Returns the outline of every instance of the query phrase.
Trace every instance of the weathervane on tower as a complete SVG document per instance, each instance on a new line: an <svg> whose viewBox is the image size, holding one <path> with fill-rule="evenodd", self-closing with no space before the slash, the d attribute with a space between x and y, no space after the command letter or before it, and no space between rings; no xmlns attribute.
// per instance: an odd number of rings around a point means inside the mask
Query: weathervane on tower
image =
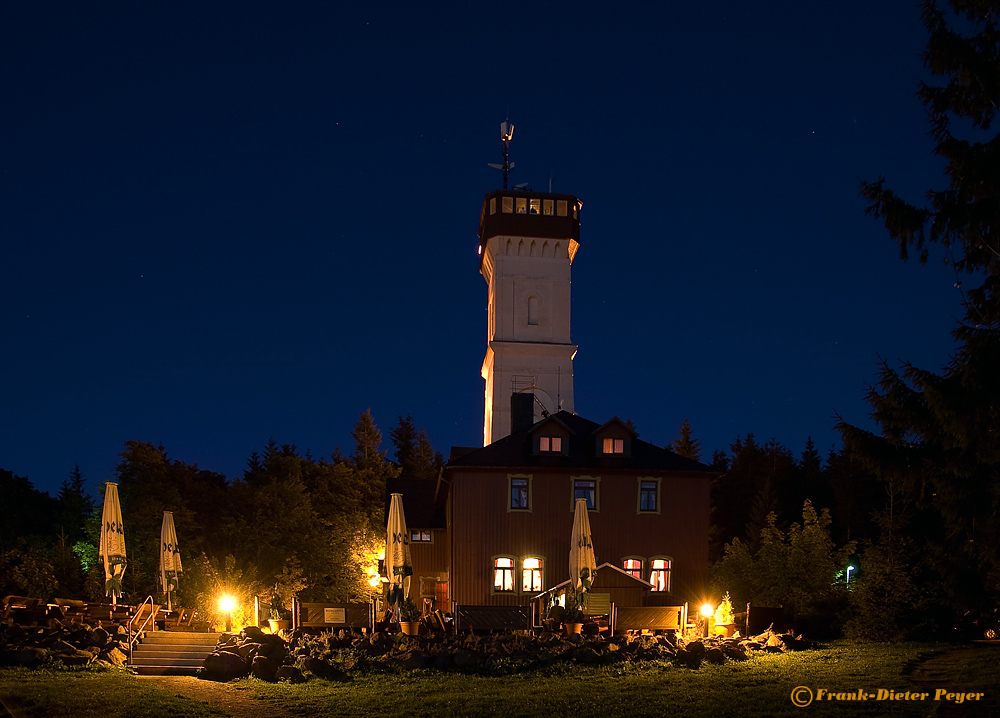
<svg viewBox="0 0 1000 718"><path fill-rule="evenodd" d="M488 163L488 166L502 171L503 179L503 189L508 189L508 175L515 165L513 162L508 162L508 152L509 144L512 139L514 128L513 123L509 121L509 117L505 121L500 124L500 129L502 145L503 164Z"/></svg>

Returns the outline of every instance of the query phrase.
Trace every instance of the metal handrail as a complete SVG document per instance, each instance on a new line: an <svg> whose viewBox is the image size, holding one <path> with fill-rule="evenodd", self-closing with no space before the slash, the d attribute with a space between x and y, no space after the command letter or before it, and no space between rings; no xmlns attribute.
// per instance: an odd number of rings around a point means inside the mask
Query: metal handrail
<svg viewBox="0 0 1000 718"><path fill-rule="evenodd" d="M133 647L139 636L153 619L155 614L153 608L154 608L153 597L150 595L137 606L134 614L130 617L126 627L129 633L128 656L128 661L131 665ZM150 609L148 614L140 627L136 631L134 635L132 630L134 621L141 615L141 609L149 602Z"/></svg>

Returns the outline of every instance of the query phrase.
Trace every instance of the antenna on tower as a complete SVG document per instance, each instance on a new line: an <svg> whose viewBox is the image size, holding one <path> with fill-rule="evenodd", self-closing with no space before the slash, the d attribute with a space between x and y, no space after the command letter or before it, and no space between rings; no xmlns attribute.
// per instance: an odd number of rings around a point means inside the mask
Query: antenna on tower
<svg viewBox="0 0 1000 718"><path fill-rule="evenodd" d="M502 146L503 160L503 164L487 163L490 167L501 170L503 175L503 189L508 189L508 175L510 171L514 169L515 163L508 161L508 147L513 135L514 127L513 123L509 121L509 117L505 121L501 123L500 128Z"/></svg>

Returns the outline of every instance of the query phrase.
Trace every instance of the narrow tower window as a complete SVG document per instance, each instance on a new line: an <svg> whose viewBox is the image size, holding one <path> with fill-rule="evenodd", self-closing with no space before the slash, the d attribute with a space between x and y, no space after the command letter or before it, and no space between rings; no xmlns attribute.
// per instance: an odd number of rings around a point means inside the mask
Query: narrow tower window
<svg viewBox="0 0 1000 718"><path fill-rule="evenodd" d="M528 325L538 325L538 297L533 295L528 297L528 316L527 321Z"/></svg>

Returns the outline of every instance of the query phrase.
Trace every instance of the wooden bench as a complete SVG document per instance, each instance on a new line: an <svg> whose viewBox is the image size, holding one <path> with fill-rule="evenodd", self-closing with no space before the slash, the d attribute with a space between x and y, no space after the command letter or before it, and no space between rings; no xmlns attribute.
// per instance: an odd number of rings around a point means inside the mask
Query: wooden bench
<svg viewBox="0 0 1000 718"><path fill-rule="evenodd" d="M687 618L687 604L676 606L617 607L615 607L613 624L615 632L640 631L668 631L683 632Z"/></svg>

